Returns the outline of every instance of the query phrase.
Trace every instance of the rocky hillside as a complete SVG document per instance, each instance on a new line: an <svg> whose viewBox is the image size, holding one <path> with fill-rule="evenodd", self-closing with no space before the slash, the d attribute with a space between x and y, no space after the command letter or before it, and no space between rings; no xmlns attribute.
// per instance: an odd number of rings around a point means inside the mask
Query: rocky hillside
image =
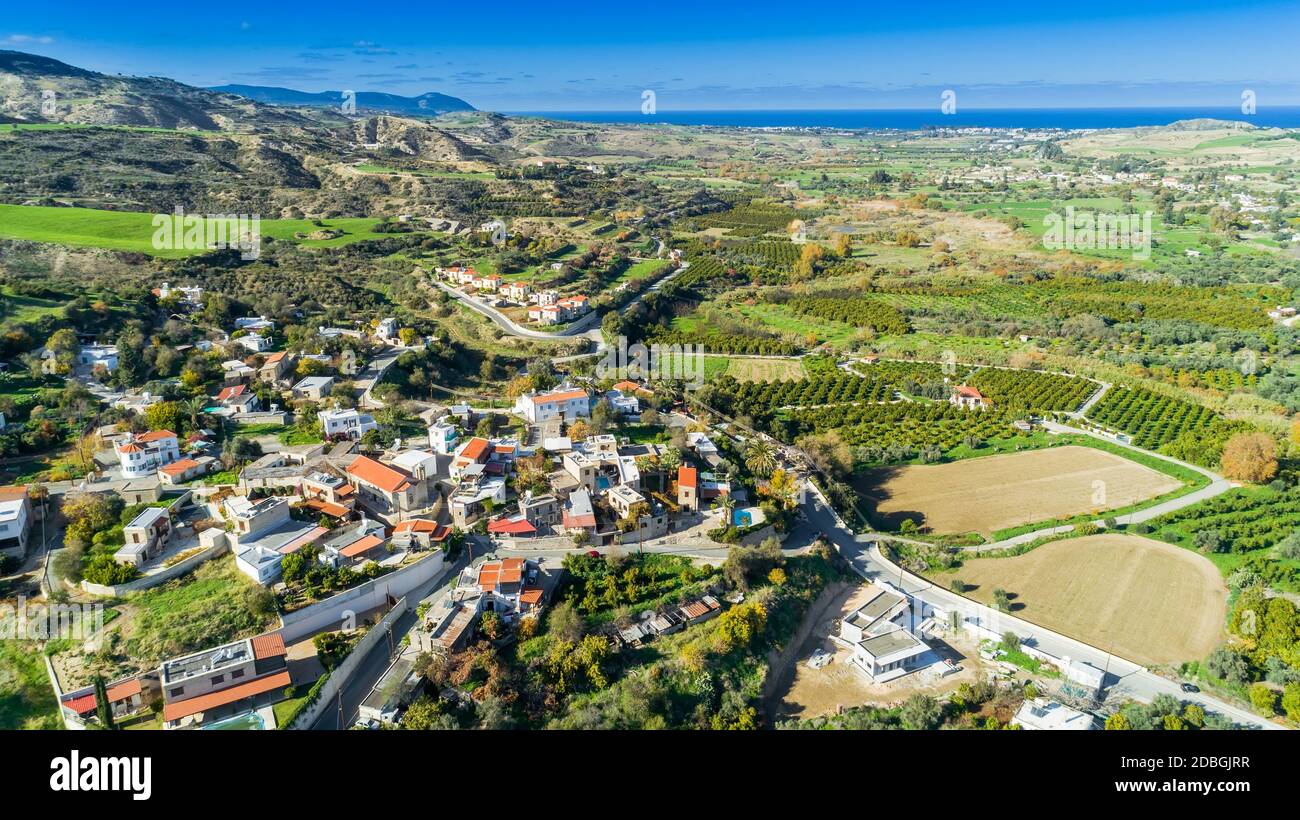
<svg viewBox="0 0 1300 820"><path fill-rule="evenodd" d="M342 121L342 117L325 111L289 109L261 104L240 96L197 88L164 78L107 75L71 66L50 58L13 51L0 51L0 117L5 122L28 123L60 123L189 129L209 131L251 131L282 127L302 127Z"/></svg>

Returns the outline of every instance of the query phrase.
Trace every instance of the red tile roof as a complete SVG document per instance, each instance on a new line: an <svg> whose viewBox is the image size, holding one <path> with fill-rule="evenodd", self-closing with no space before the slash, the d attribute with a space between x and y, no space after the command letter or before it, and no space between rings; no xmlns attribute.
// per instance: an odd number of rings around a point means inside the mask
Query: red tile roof
<svg viewBox="0 0 1300 820"><path fill-rule="evenodd" d="M292 553L313 542L320 537L328 532L327 528L317 526L304 534L282 545L277 551L281 554L287 555Z"/></svg>
<svg viewBox="0 0 1300 820"><path fill-rule="evenodd" d="M451 528L428 519L410 519L398 523L394 529L394 533L401 532L430 533L430 541L439 542L445 540L451 534Z"/></svg>
<svg viewBox="0 0 1300 820"><path fill-rule="evenodd" d="M523 590L520 595L520 602L524 604L537 605L541 602L543 590L539 587L531 587Z"/></svg>
<svg viewBox="0 0 1300 820"><path fill-rule="evenodd" d="M247 389L246 385L240 384L240 385L225 387L217 395L217 401L224 401L242 395Z"/></svg>
<svg viewBox="0 0 1300 820"><path fill-rule="evenodd" d="M508 558L503 560L484 563L480 568L478 578L478 585L485 590L495 590L498 584L509 584L521 582L524 565L523 559L515 558Z"/></svg>
<svg viewBox="0 0 1300 820"><path fill-rule="evenodd" d="M405 491L410 485L410 477L404 472L364 456L358 456L346 469L347 473L368 484L376 486L388 492L398 492Z"/></svg>
<svg viewBox="0 0 1300 820"><path fill-rule="evenodd" d="M161 472L171 475L178 475L200 466L196 460L184 458L159 468Z"/></svg>
<svg viewBox="0 0 1300 820"><path fill-rule="evenodd" d="M252 647L255 659L283 656L287 654L286 647L281 634L277 632L257 636L251 639Z"/></svg>
<svg viewBox="0 0 1300 820"><path fill-rule="evenodd" d="M108 687L106 691L110 704L115 703L141 693L142 689L140 678L132 678ZM84 715L93 712L97 707L97 698L93 691L84 695L63 700L62 705L70 709L77 714Z"/></svg>
<svg viewBox="0 0 1300 820"><path fill-rule="evenodd" d="M342 549L338 552L345 557L352 558L366 553L384 543L384 540L372 534L364 537Z"/></svg>
<svg viewBox="0 0 1300 820"><path fill-rule="evenodd" d="M168 438L176 438L176 434L169 430L159 430L145 433L135 436L135 442L148 442L160 440Z"/></svg>
<svg viewBox="0 0 1300 820"><path fill-rule="evenodd" d="M567 512L563 513L563 526L567 529L583 528L596 526L596 518L594 513L582 515L572 515Z"/></svg>
<svg viewBox="0 0 1300 820"><path fill-rule="evenodd" d="M556 403L589 397L586 391L581 389L573 389L567 391L559 392L533 397L532 402L537 405Z"/></svg>
<svg viewBox="0 0 1300 820"><path fill-rule="evenodd" d="M282 671L277 673L211 693L171 703L164 706L163 717L165 721L177 720L264 693L288 687L292 681L288 671Z"/></svg>
<svg viewBox="0 0 1300 820"><path fill-rule="evenodd" d="M467 441L465 445L462 449L458 458L476 462L483 458L489 451L490 443L488 439L479 437L473 437Z"/></svg>
<svg viewBox="0 0 1300 820"><path fill-rule="evenodd" d="M409 531L418 532L434 532L440 526L434 521L429 519L417 518L399 522L394 528L394 532L405 532Z"/></svg>
<svg viewBox="0 0 1300 820"><path fill-rule="evenodd" d="M695 467L679 466L678 481L679 486L689 487L693 488L698 486L698 475Z"/></svg>
<svg viewBox="0 0 1300 820"><path fill-rule="evenodd" d="M517 534L537 533L536 527L525 519L506 519L502 518L489 522L488 527L488 531L492 533Z"/></svg>
<svg viewBox="0 0 1300 820"><path fill-rule="evenodd" d="M340 504L335 503L318 499L310 499L305 501L303 506L332 517L339 518L347 516L350 512L348 508Z"/></svg>

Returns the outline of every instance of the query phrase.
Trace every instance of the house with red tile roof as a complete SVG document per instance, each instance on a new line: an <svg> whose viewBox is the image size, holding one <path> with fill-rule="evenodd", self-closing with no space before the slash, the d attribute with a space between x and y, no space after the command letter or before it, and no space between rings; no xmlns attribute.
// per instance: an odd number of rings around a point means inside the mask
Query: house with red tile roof
<svg viewBox="0 0 1300 820"><path fill-rule="evenodd" d="M677 479L678 492L677 497L678 506L682 509L694 512L698 511L700 507L699 484L698 472L696 468L684 465L679 468Z"/></svg>
<svg viewBox="0 0 1300 820"><path fill-rule="evenodd" d="M455 450L450 467L450 473L453 479L458 478L472 465L477 464L486 465L495 453L490 439L476 436L468 439Z"/></svg>
<svg viewBox="0 0 1300 820"><path fill-rule="evenodd" d="M414 518L399 522L393 529L392 543L399 549L439 549L451 536L451 527L426 518Z"/></svg>
<svg viewBox="0 0 1300 820"><path fill-rule="evenodd" d="M536 424L558 418L568 422L590 417L591 409L590 397L586 390L579 388L563 388L542 393L526 393L518 397L514 410L525 418L531 423Z"/></svg>
<svg viewBox="0 0 1300 820"><path fill-rule="evenodd" d="M359 521L346 523L330 531L319 540L321 561L335 568L346 566L356 566L372 560L379 561L386 557L388 541L384 525L379 521L363 518Z"/></svg>
<svg viewBox="0 0 1300 820"><path fill-rule="evenodd" d="M986 410L992 406L992 401L974 387L966 385L960 385L955 387L949 401L954 406L966 409Z"/></svg>
<svg viewBox="0 0 1300 820"><path fill-rule="evenodd" d="M295 357L287 351L277 351L266 355L257 373L258 379L276 384L287 381L295 362Z"/></svg>
<svg viewBox="0 0 1300 820"><path fill-rule="evenodd" d="M175 433L167 430L161 430L125 437L114 443L123 478L138 478L153 477L159 468L180 458L178 439Z"/></svg>
<svg viewBox="0 0 1300 820"><path fill-rule="evenodd" d="M164 662L160 668L159 677L164 703L163 713L164 729L171 729L208 724L274 703L284 698L284 691L292 682L287 663L287 650L280 633L270 633L236 641Z"/></svg>
<svg viewBox="0 0 1300 820"><path fill-rule="evenodd" d="M358 456L346 467L345 476L356 492L357 502L361 507L385 520L396 521L410 513L427 508L431 504L430 487L433 482L417 479L409 473L390 464L385 464L365 456Z"/></svg>
<svg viewBox="0 0 1300 820"><path fill-rule="evenodd" d="M507 558L484 563L476 570L470 568L465 572L472 573L472 585L480 595L479 606L480 611L494 611L508 619L514 615L529 615L539 610L543 601L543 590L538 582L528 580L537 577L540 568L534 561L520 558Z"/></svg>
<svg viewBox="0 0 1300 820"><path fill-rule="evenodd" d="M135 676L107 684L106 692L114 718L122 718L133 714L142 710L151 698L151 693L157 693L157 682L142 676ZM73 718L82 723L96 716L97 708L96 688L92 685L64 693L60 698L60 706L65 718Z"/></svg>

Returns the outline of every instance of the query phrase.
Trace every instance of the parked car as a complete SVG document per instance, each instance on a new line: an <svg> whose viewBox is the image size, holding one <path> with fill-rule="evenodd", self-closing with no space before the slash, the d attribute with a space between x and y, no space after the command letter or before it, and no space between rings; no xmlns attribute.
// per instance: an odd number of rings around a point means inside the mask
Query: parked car
<svg viewBox="0 0 1300 820"><path fill-rule="evenodd" d="M597 558L601 557L600 551L592 549L587 552L588 557Z"/></svg>
<svg viewBox="0 0 1300 820"><path fill-rule="evenodd" d="M1196 693L1200 692L1200 688L1193 684L1184 682L1180 686L1181 690L1186 693Z"/></svg>

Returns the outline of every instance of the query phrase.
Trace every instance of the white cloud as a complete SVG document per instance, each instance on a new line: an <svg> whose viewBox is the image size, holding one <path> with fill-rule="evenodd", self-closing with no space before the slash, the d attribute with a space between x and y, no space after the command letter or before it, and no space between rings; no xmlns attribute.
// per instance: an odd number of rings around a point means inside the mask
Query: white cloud
<svg viewBox="0 0 1300 820"><path fill-rule="evenodd" d="M48 36L34 36L23 34L11 34L2 41L5 45L31 45L35 44L46 45L54 42L53 38Z"/></svg>

